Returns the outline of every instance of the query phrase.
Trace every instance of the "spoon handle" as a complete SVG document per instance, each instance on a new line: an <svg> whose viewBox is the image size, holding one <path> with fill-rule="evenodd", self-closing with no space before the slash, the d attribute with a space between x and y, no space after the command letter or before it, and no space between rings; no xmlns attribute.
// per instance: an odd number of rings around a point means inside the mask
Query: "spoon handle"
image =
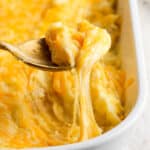
<svg viewBox="0 0 150 150"><path fill-rule="evenodd" d="M25 56L21 51L20 49L13 45L6 42L0 41L0 49L6 50L12 54L17 58L20 59L21 58L25 58Z"/></svg>
<svg viewBox="0 0 150 150"><path fill-rule="evenodd" d="M7 50L9 50L5 42L0 41L0 49Z"/></svg>

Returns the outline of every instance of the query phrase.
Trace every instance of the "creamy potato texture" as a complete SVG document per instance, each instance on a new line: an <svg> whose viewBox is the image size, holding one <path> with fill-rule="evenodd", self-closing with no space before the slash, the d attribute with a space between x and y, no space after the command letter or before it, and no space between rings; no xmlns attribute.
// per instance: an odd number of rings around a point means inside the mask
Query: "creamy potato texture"
<svg viewBox="0 0 150 150"><path fill-rule="evenodd" d="M47 43L52 53L52 59L56 64L63 65L69 64L75 66L73 70L58 72L51 72L39 70L26 65L15 59L10 53L0 49L0 139L0 148L15 148L36 147L60 145L84 141L100 135L112 128L122 121L124 109L123 107L125 74L121 69L120 60L118 56L117 43L119 36L120 24L119 17L116 13L115 8L116 0L29 0L0 0L0 39L14 44L18 44L24 41L41 37L46 36Z"/></svg>

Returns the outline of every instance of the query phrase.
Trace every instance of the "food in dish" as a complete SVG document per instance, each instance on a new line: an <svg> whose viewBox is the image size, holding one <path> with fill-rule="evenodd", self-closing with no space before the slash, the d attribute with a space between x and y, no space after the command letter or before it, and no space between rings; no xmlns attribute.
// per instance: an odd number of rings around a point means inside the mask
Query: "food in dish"
<svg viewBox="0 0 150 150"><path fill-rule="evenodd" d="M57 64L62 65L66 64L75 65L75 69L69 71L57 72L51 72L43 71L30 67L15 59L12 55L5 51L0 50L0 138L0 147L15 147L19 148L28 147L38 147L45 146L60 145L77 142L84 141L102 134L116 125L123 119L123 101L125 76L124 72L120 68L121 66L117 48L117 40L119 37L119 17L116 13L115 8L116 1L108 0L45 0L44 2L41 0L29 0L18 1L12 0L0 0L0 7L1 11L0 18L0 39L17 44L23 41L45 36L46 32L46 40L52 52L52 60Z"/></svg>

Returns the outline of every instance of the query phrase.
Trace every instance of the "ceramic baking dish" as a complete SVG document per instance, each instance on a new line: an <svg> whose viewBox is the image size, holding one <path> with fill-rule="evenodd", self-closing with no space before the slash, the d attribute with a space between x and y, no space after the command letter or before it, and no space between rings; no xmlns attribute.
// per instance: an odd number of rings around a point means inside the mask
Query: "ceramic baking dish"
<svg viewBox="0 0 150 150"><path fill-rule="evenodd" d="M139 17L138 10L137 0L119 0L118 3L118 12L122 17L122 29L121 33L120 46L121 52L120 52L122 60L122 66L126 72L127 76L127 78L133 78L134 80L133 84L126 90L126 101L125 105L126 115L127 116L125 120L117 126L103 135L87 141L74 144L65 145L63 146L59 146L40 148L31 148L27 150L85 150L117 150L118 146L118 150L122 150L119 144L120 142L123 138L127 138L128 135L129 137L129 132L128 132L130 128L140 115L144 107L145 100L146 94L146 76L144 68L143 50L141 40L139 21Z"/></svg>

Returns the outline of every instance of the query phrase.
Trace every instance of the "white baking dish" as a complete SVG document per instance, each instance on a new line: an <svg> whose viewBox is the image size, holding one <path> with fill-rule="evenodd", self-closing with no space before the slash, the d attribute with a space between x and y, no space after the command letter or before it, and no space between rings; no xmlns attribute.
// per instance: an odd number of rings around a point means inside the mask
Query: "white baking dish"
<svg viewBox="0 0 150 150"><path fill-rule="evenodd" d="M132 77L134 78L134 82L131 87L130 86L126 92L126 106L125 104L127 118L124 121L114 128L101 136L87 141L68 145L51 147L39 148L32 148L29 150L35 150L33 149L40 150L85 150L117 150L118 145L119 146L118 150L122 150L119 144L121 139L128 137L127 132L131 126L140 115L144 107L146 92L146 76L144 68L143 50L141 42L141 39L139 23L139 16L138 11L137 0L119 0L118 3L119 6L118 11L121 14L123 22L122 25L122 30L120 42L121 54L123 67L127 74L127 78L131 78Z"/></svg>

